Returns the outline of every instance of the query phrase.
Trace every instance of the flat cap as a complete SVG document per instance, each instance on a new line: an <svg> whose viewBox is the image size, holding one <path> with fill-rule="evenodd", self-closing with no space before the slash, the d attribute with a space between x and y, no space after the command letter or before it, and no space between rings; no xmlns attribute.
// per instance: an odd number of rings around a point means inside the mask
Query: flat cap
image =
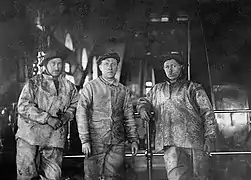
<svg viewBox="0 0 251 180"><path fill-rule="evenodd" d="M40 66L43 66L48 63L48 61L55 58L59 58L63 60L64 61L67 57L69 55L69 51L57 49L51 49L49 50L45 52L44 51L45 55L44 54L43 59L41 63L40 62Z"/></svg>
<svg viewBox="0 0 251 180"><path fill-rule="evenodd" d="M168 55L163 55L162 58L162 63L163 65L166 61L170 60L174 60L176 61L181 65L185 65L186 64L180 54L170 54Z"/></svg>
<svg viewBox="0 0 251 180"><path fill-rule="evenodd" d="M97 58L97 63L98 65L101 64L102 61L108 58L111 58L116 59L118 64L119 64L120 60L120 55L119 57L118 53L114 52L110 52L105 54L101 56L99 56L98 60Z"/></svg>

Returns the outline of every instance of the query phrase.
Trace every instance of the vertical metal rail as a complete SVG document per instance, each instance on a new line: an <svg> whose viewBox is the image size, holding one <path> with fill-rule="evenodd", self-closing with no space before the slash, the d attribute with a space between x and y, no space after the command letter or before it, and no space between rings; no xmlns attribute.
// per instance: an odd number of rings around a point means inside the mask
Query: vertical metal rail
<svg viewBox="0 0 251 180"><path fill-rule="evenodd" d="M207 46L205 34L202 21L200 14L200 13L198 10L197 12L200 23L200 27L202 32L203 40L203 42L205 50L205 53L207 65L209 80L210 89L211 93L211 97L213 108L215 111L216 109L215 98L213 90L213 86L211 72L209 58L207 48ZM200 2L198 1L199 2L199 6L200 6Z"/></svg>
<svg viewBox="0 0 251 180"><path fill-rule="evenodd" d="M188 40L187 44L188 42L187 53L187 62L188 60L187 66L188 80L191 80L191 59L190 55L191 51L191 46L190 31L190 21L188 18L188 26L187 33L188 33L187 37L188 35L187 42Z"/></svg>
<svg viewBox="0 0 251 180"><path fill-rule="evenodd" d="M71 121L68 121L67 127L68 131L67 138L67 150L70 150L71 144Z"/></svg>
<svg viewBox="0 0 251 180"><path fill-rule="evenodd" d="M140 60L140 64L139 75L139 79L140 91L140 95L142 98L143 95L145 86L144 85L144 68L145 64L144 60Z"/></svg>
<svg viewBox="0 0 251 180"><path fill-rule="evenodd" d="M152 157L153 159L151 144L151 125L150 127L151 122L150 121L146 123L147 140L147 148L146 152L147 164L148 180L152 180Z"/></svg>

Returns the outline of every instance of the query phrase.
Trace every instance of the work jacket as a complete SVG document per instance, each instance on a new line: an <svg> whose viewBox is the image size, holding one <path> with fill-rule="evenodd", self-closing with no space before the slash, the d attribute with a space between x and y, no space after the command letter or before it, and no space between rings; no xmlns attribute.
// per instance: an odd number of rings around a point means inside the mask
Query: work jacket
<svg viewBox="0 0 251 180"><path fill-rule="evenodd" d="M57 112L67 112L71 115L70 119L74 118L76 108L78 100L78 93L74 85L61 74L58 78L58 91L56 88L52 76L45 74L39 74L28 80L24 86L20 95L17 108L18 108L18 130L15 138L20 138L26 141L32 145L37 145L53 147L63 148L65 143L67 130L65 125L54 131L51 126L48 125L48 118L51 116L57 117Z"/></svg>
<svg viewBox="0 0 251 180"><path fill-rule="evenodd" d="M125 86L118 82L117 80L110 84L101 77L99 77L91 81L86 84L80 91L80 97L77 109L76 117L78 126L78 130L81 142L84 143L88 142L95 143L114 144L118 144L127 140L131 142L134 141L138 142L138 138L133 111L133 107L129 97L129 93Z"/></svg>
<svg viewBox="0 0 251 180"><path fill-rule="evenodd" d="M214 112L211 105L210 101L206 93L200 84L186 80L179 80L174 83L170 83L169 81L157 84L148 92L147 96L139 99L137 106L139 113L143 107L147 112L154 111L154 116L156 128L155 143L155 149L158 151L162 150L164 146L175 146L179 147L199 149L203 149L204 143L206 138L215 138L216 134L216 122Z"/></svg>

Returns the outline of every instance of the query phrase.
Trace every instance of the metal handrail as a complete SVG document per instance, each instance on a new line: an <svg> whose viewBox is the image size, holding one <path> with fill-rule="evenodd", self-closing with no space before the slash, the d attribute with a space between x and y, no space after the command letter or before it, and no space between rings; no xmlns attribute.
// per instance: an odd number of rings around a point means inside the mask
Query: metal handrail
<svg viewBox="0 0 251 180"><path fill-rule="evenodd" d="M214 113L246 113L251 112L251 109L236 109L232 110L214 110Z"/></svg>
<svg viewBox="0 0 251 180"><path fill-rule="evenodd" d="M210 151L209 156L218 155L251 155L251 152L247 151L220 151L216 152L211 152Z"/></svg>
<svg viewBox="0 0 251 180"><path fill-rule="evenodd" d="M83 158L87 157L83 154L84 155L65 155L64 158ZM146 153L137 153L137 155L133 155L130 153L125 153L125 157L129 157L138 156L143 157L141 156L146 156Z"/></svg>
<svg viewBox="0 0 251 180"><path fill-rule="evenodd" d="M146 122L146 126L147 140L147 147L146 151L145 155L146 153L147 163L148 179L148 180L152 180L152 156L153 156L151 144L152 144L151 141L151 128L150 123L151 125L150 120L147 124Z"/></svg>
<svg viewBox="0 0 251 180"><path fill-rule="evenodd" d="M214 110L214 113L246 113L251 112L251 109L236 109L232 110ZM137 117L141 117L140 116L138 112L136 112L133 114ZM155 114L153 112L150 114Z"/></svg>
<svg viewBox="0 0 251 180"><path fill-rule="evenodd" d="M216 152L212 152L208 153L209 156L220 155L251 155L251 151L218 151ZM133 155L130 153L125 153L125 157L135 157L133 156L139 157L146 156L147 151L144 152L146 153L137 153L137 155ZM64 158L85 158L85 155L65 155ZM164 153L152 153L152 156L164 156Z"/></svg>

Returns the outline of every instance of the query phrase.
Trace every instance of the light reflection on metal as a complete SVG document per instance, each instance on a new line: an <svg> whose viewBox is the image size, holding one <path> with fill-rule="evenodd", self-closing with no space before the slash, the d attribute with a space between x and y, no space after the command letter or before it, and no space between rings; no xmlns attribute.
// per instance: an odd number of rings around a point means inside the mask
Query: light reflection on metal
<svg viewBox="0 0 251 180"><path fill-rule="evenodd" d="M154 86L156 81L155 80L155 71L153 67L151 72L152 78L151 76L152 80L152 86Z"/></svg>
<svg viewBox="0 0 251 180"><path fill-rule="evenodd" d="M190 21L188 21L187 26L187 72L188 70L187 75L188 80L191 80L191 57L190 59L191 55L191 45L190 30Z"/></svg>
<svg viewBox="0 0 251 180"><path fill-rule="evenodd" d="M247 151L233 151L235 152L231 151L219 151L217 152L210 152L206 153L210 156L219 155L251 155L251 152ZM144 154L143 152L136 154L138 155L133 155L130 153L125 153L125 157L131 157L135 156L138 157L142 157L146 156L146 152L147 152L146 150ZM85 155L65 155L64 158L85 158ZM152 153L152 156L164 156L164 153Z"/></svg>
<svg viewBox="0 0 251 180"><path fill-rule="evenodd" d="M87 157L83 154L84 155L65 155L64 158L83 158ZM132 155L131 153L127 153L126 152L125 157L131 157L135 156L139 157L142 156L140 157L145 156L147 155L144 153L139 153L136 155Z"/></svg>
<svg viewBox="0 0 251 180"><path fill-rule="evenodd" d="M70 73L70 64L69 63L65 63L65 71L66 73Z"/></svg>
<svg viewBox="0 0 251 180"><path fill-rule="evenodd" d="M147 87L152 87L152 82L148 81L145 83Z"/></svg>
<svg viewBox="0 0 251 180"><path fill-rule="evenodd" d="M95 55L93 58L93 75L92 79L96 79L98 76L98 70L97 59Z"/></svg>
<svg viewBox="0 0 251 180"><path fill-rule="evenodd" d="M179 22L184 21L188 21L188 17L177 17L176 21L177 20Z"/></svg>
<svg viewBox="0 0 251 180"><path fill-rule="evenodd" d="M82 53L82 66L83 70L85 70L87 66L88 61L88 57L87 52L85 48L83 48Z"/></svg>
<svg viewBox="0 0 251 180"><path fill-rule="evenodd" d="M168 22L169 21L169 17L161 17L161 22Z"/></svg>
<svg viewBox="0 0 251 180"><path fill-rule="evenodd" d="M161 18L152 18L151 17L150 22L161 22Z"/></svg>
<svg viewBox="0 0 251 180"><path fill-rule="evenodd" d="M251 152L247 151L220 151L222 152L218 151L220 152L210 152L209 154L210 156L217 155L251 155Z"/></svg>
<svg viewBox="0 0 251 180"><path fill-rule="evenodd" d="M42 31L46 30L45 29L45 27L41 25L41 15L39 11L37 11L36 23L35 21L36 25L36 27Z"/></svg>
<svg viewBox="0 0 251 180"><path fill-rule="evenodd" d="M236 109L232 110L214 110L214 113L250 113L251 111L251 109Z"/></svg>
<svg viewBox="0 0 251 180"><path fill-rule="evenodd" d="M65 39L65 47L66 47L72 51L75 51L73 44L73 42L70 34L68 33L67 32Z"/></svg>
<svg viewBox="0 0 251 180"><path fill-rule="evenodd" d="M146 94L149 92L153 85L154 84L150 81L148 81L145 83L146 89Z"/></svg>
<svg viewBox="0 0 251 180"><path fill-rule="evenodd" d="M150 15L150 22L156 22L165 23L170 21L170 17L166 15L161 15L157 16L153 16L151 17ZM189 21L189 20L188 16L178 16L180 17L176 17L174 20L178 22L184 22Z"/></svg>
<svg viewBox="0 0 251 180"><path fill-rule="evenodd" d="M150 22L158 22L165 23L170 21L170 18L168 14L160 14L162 15L158 14L150 14Z"/></svg>
<svg viewBox="0 0 251 180"><path fill-rule="evenodd" d="M149 56L151 55L151 52L147 51L149 52L146 52L146 55Z"/></svg>
<svg viewBox="0 0 251 180"><path fill-rule="evenodd" d="M180 53L176 51L173 51L169 54L174 55L178 55Z"/></svg>

